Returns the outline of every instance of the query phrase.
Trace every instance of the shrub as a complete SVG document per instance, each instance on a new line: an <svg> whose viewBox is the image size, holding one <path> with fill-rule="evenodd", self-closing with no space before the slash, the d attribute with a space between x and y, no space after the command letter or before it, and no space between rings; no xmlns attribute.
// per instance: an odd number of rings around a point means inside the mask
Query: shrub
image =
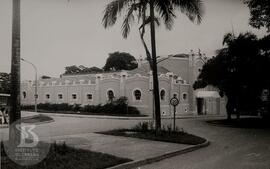
<svg viewBox="0 0 270 169"><path fill-rule="evenodd" d="M24 110L33 110L34 109L34 105L21 105L21 109Z"/></svg>
<svg viewBox="0 0 270 169"><path fill-rule="evenodd" d="M128 101L128 98L124 96L121 97L119 97L115 102L114 100L114 104L119 105L127 105Z"/></svg>
<svg viewBox="0 0 270 169"><path fill-rule="evenodd" d="M79 104L76 104L72 105L71 109L72 111L77 112L81 110L81 105Z"/></svg>
<svg viewBox="0 0 270 169"><path fill-rule="evenodd" d="M125 114L134 115L139 115L140 113L138 109L136 107L128 106L126 97L120 97L119 99L103 105L99 104L100 105L88 105L82 106L79 104L70 105L66 103L56 104L46 103L42 103L38 104L38 110L53 111L55 112L60 111L65 111L82 112L85 114L89 114L94 113L99 114L97 113L104 114L112 114L127 115ZM23 105L22 104L21 109L26 110L32 110L34 109L34 105Z"/></svg>
<svg viewBox="0 0 270 169"><path fill-rule="evenodd" d="M143 132L147 132L149 129L149 125L150 127L149 122L140 122L132 128L133 130Z"/></svg>

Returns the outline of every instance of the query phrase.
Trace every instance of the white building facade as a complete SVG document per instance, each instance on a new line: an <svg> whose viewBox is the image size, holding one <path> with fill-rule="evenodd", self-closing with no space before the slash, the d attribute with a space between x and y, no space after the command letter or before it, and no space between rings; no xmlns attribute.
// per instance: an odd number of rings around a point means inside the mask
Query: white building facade
<svg viewBox="0 0 270 169"><path fill-rule="evenodd" d="M140 59L138 68L134 70L128 71L112 72L99 74L67 75L63 75L59 78L42 79L38 80L37 91L37 103L51 103L58 104L62 103L86 105L92 105L105 104L112 99L116 99L123 96L127 97L129 105L137 108L141 113L149 116L153 116L153 96L152 91L153 85L152 78L152 74L146 61ZM198 109L208 111L208 114L214 113L215 114L223 113L220 98L213 98L208 96L206 99L210 100L204 107L198 108L196 91L193 90L192 86L205 62L205 56L192 53L188 55L186 54L172 55L164 57L160 57L158 61L158 72L160 93L161 109L161 113L163 117L169 116L173 116L173 108L169 103L170 99L174 96L178 98L180 102L176 109L176 115L179 116L189 114L198 114ZM21 103L24 105L34 105L34 95L35 87L34 82L28 81L21 84ZM209 110L210 106L214 107L211 113Z"/></svg>

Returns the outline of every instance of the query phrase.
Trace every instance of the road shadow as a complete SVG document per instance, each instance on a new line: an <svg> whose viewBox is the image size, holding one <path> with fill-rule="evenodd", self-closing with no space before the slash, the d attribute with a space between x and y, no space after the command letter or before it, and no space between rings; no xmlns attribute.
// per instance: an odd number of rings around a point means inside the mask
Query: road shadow
<svg viewBox="0 0 270 169"><path fill-rule="evenodd" d="M270 119L265 119L258 117L243 117L238 120L239 119L233 119L229 120L225 119L209 120L206 121L208 124L218 126L225 127L240 128L244 128L261 129L270 129Z"/></svg>

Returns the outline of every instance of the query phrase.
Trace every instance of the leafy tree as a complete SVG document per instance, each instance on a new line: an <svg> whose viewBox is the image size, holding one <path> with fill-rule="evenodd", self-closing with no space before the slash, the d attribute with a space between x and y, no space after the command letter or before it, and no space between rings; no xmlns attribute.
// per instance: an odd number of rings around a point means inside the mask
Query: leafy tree
<svg viewBox="0 0 270 169"><path fill-rule="evenodd" d="M46 75L42 75L41 78L42 79L50 79L51 77Z"/></svg>
<svg viewBox="0 0 270 169"><path fill-rule="evenodd" d="M126 39L130 31L130 26L134 21L136 16L138 16L138 22L142 25L142 29L140 33L140 36L146 51L147 57L150 62L150 66L153 72L153 89L155 108L156 127L156 131L160 131L161 127L160 110L159 85L158 81L157 68L156 48L155 31L155 19L156 21L155 11L161 18L165 24L167 29L172 29L173 22L176 17L175 10L179 10L183 13L186 14L191 21L196 21L200 24L202 13L202 2L199 0L114 0L108 4L105 9L104 16L102 21L105 28L107 28L114 25L123 12L125 13L124 18L122 25L122 35ZM151 55L143 39L144 31L144 27L148 22L150 25L151 49ZM149 17L146 16L145 12L149 12Z"/></svg>
<svg viewBox="0 0 270 169"><path fill-rule="evenodd" d="M109 53L109 57L107 59L105 66L102 68L106 71L113 70L130 70L134 69L138 67L138 65L135 58L131 54L123 52L115 52L113 53Z"/></svg>
<svg viewBox="0 0 270 169"><path fill-rule="evenodd" d="M270 29L270 1L268 0L245 0L244 2L247 4L250 10L251 17L249 21L250 25L256 28L266 27L268 30L269 33Z"/></svg>
<svg viewBox="0 0 270 169"><path fill-rule="evenodd" d="M81 72L81 70L78 66L74 65L70 66L65 67L65 73L63 74L77 74Z"/></svg>
<svg viewBox="0 0 270 169"><path fill-rule="evenodd" d="M0 93L4 93L9 94L10 92L10 74L4 72L0 72Z"/></svg>
<svg viewBox="0 0 270 169"><path fill-rule="evenodd" d="M65 71L64 74L83 74L94 73L98 73L103 72L103 70L97 67L90 67L90 68L80 65L81 66L72 65L70 66L65 67Z"/></svg>
<svg viewBox="0 0 270 169"><path fill-rule="evenodd" d="M243 113L256 113L261 103L260 96L263 88L270 89L270 80L265 73L270 71L270 56L266 54L269 49L263 49L264 43L262 40L258 40L254 34L248 33L240 34L237 38L232 34L228 34L224 36L224 43L225 47L219 51L216 57L209 60L204 66L198 78L193 87L196 89L206 87L208 84L218 88L222 96L224 94L227 96L228 100L226 107L227 109L228 119L231 119L231 114L237 113L239 119L241 111Z"/></svg>
<svg viewBox="0 0 270 169"><path fill-rule="evenodd" d="M83 73L99 73L103 72L103 69L101 69L97 67L93 67L87 68L89 67L83 67L85 68L80 71Z"/></svg>

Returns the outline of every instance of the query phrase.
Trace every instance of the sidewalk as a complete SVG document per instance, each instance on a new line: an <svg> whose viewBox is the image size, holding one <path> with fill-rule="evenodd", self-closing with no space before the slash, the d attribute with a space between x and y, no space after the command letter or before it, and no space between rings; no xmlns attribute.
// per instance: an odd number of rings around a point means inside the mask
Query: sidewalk
<svg viewBox="0 0 270 169"><path fill-rule="evenodd" d="M58 136L48 137L49 136L39 137L40 141L50 142L52 143L56 142L56 143L60 144L64 142L69 146L76 148L105 153L119 157L127 158L133 160L133 161L115 166L109 168L112 169L129 169L138 167L141 165L152 163L160 160L178 155L199 149L206 146L210 143L208 142L197 146L181 144L153 141L142 139L132 138L128 137L114 136L100 134L90 133L86 133L82 134L78 134Z"/></svg>
<svg viewBox="0 0 270 169"><path fill-rule="evenodd" d="M169 158L168 153L172 156L178 155L182 150L182 153L194 150L199 148L193 148L198 146L186 145L182 144L170 143L155 141L125 137L105 135L92 133L87 133L85 134L78 134L74 135L58 136L51 138L51 142L64 142L68 145L73 147L80 148L93 151L96 151L113 155L120 157L132 159L133 161L131 166L136 166L135 162L136 163L144 161L144 162L148 163L160 160L164 158ZM123 164L122 166L112 167L115 168L123 168ZM130 168L125 166L124 168Z"/></svg>

